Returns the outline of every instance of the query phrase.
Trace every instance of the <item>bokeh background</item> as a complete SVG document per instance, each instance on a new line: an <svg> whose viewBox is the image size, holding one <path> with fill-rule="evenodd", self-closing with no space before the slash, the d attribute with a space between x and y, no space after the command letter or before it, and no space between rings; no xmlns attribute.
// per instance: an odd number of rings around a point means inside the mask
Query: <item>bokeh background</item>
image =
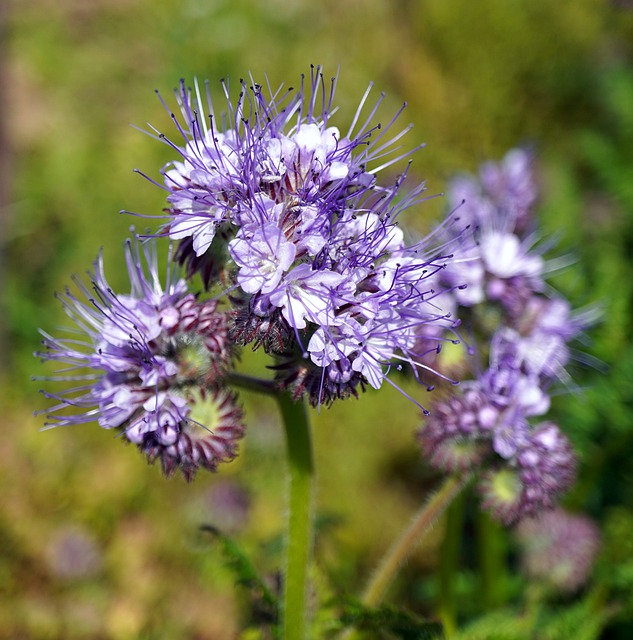
<svg viewBox="0 0 633 640"><path fill-rule="evenodd" d="M90 426L40 431L44 418L32 414L47 404L30 377L44 372L32 354L39 346L38 326L52 331L65 320L53 293L67 285L71 273L84 273L102 246L113 285L123 284L122 243L131 224L146 225L146 220L118 214L121 209L156 215L163 207L163 193L131 171L136 166L155 177L171 156L167 147L134 129L148 122L171 134L169 118L152 90L168 95L181 77L207 79L218 97L221 78L268 77L272 85L295 85L311 63L324 65L326 77L340 70L337 121L344 129L369 81L386 94L384 115L409 102L403 121L415 123L408 144L427 143L412 166L416 177L427 180L430 193L441 193L452 174L475 170L481 161L500 158L513 146L530 143L537 153L543 195L538 213L544 234L558 237L557 252L574 255L575 263L555 278L555 286L579 306L600 301L604 317L581 350L596 362L575 377L585 394L557 397L554 412L582 457L580 480L565 502L570 509L591 516L602 530L603 546L590 587L557 603L571 611L580 606L601 621L600 638L632 638L633 550L633 349L630 341L633 276L633 2L599 0L143 0L0 0L0 638L194 638L202 640L234 638L249 619L246 592L236 589L219 547L198 526L210 522L235 535L263 573L273 575L279 565L284 506L283 439L274 407L264 399L243 396L249 428L240 457L215 475L202 474L189 486L181 478L167 479L108 432ZM313 416L319 481L319 580L335 593L356 592L376 561L437 480L420 458L411 434L421 419L414 406L388 387ZM466 625L492 609L510 611L520 619L527 586L517 567L513 534L485 525L499 546L494 573L483 580L477 561L475 500L467 496L463 508L466 533L457 544L454 602L458 622ZM432 614L439 590L436 579L441 525L405 569L390 597L422 615ZM438 197L408 215L407 223L423 232L440 216L444 205ZM247 357L245 363L262 371L262 361Z"/></svg>

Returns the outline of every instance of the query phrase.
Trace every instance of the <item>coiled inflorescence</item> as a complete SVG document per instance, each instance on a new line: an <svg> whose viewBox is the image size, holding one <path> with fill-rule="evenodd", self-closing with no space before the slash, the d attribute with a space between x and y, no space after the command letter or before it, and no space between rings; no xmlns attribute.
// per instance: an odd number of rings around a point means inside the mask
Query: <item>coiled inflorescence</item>
<svg viewBox="0 0 633 640"><path fill-rule="evenodd" d="M65 365L51 379L61 381L78 381L82 384L57 394L46 392L46 396L59 402L47 411L51 425L66 425L97 421L102 427L119 431L124 439L135 444L151 460L160 459L164 472L170 476L177 467L190 480L199 466L214 470L218 463L232 459L244 431L241 412L232 393L221 387L223 377L231 364L232 354L225 315L214 301L199 302L188 290L185 281L171 274L163 288L158 275L154 241L144 246L130 242L126 245L126 258L132 292L124 295L115 294L106 281L101 255L96 261L90 289L76 278L79 297L69 290L59 296L66 311L82 333L83 337L56 338L43 333L46 351L39 353L40 357Z"/></svg>
<svg viewBox="0 0 633 640"><path fill-rule="evenodd" d="M369 92L365 94L346 134L331 124L336 78L328 90L320 69L313 69L309 83L302 82L299 92L279 89L266 98L260 84L243 82L236 102L231 101L229 85L223 85L227 100L226 113L220 123L207 90L205 100L197 82L191 91L182 82L176 94L181 116L172 115L183 142L171 142L161 135L181 156L162 171L169 204L163 234L181 243L176 254L191 274L199 272L207 286L221 284L229 293L234 310L231 332L238 343L260 346L279 357L278 382L297 396L307 394L313 405L332 402L367 386L379 388L391 369L406 364L418 366L431 338L435 347L438 335L457 321L435 303L442 289L438 274L451 261L450 248L439 246L433 237L408 245L396 219L401 211L420 201L424 187L421 183L403 197L400 190L407 171L387 185L379 185L376 176L385 168L411 155L411 151L400 152L399 141L410 127L391 135L395 117L385 129L372 122L382 97L366 116L362 115Z"/></svg>
<svg viewBox="0 0 633 640"><path fill-rule="evenodd" d="M482 167L479 179L464 177L455 180L449 188L449 201L474 230L476 243L456 250L454 259L439 275L445 286L466 282L467 287L454 289L447 295L479 345L480 362L475 366L476 375L450 396L440 397L433 403L431 415L418 433L419 443L432 465L444 471L478 471L484 507L507 524L553 506L574 481L576 462L569 441L556 424L549 421L533 423L536 418L544 416L550 407L550 389L560 381L570 384L566 369L571 357L569 342L578 336L595 316L593 312L574 314L568 301L547 289L546 275L557 263L547 263L536 240L533 206L538 194L531 153L516 148L499 164L487 163Z"/></svg>

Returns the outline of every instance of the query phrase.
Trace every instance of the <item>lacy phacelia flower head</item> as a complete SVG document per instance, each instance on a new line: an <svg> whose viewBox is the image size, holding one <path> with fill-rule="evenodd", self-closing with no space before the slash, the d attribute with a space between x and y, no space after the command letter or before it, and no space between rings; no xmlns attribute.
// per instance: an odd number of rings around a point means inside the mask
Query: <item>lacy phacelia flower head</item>
<svg viewBox="0 0 633 640"><path fill-rule="evenodd" d="M426 457L433 466L443 471L473 471L481 473L480 490L483 496L483 506L497 518L507 524L552 507L574 481L576 460L569 442L556 425L548 421L532 427L527 418L544 413L543 393L535 379L522 374L513 367L505 370L501 368L486 371L480 379L463 383L461 390L448 398L434 402L423 427L416 435Z"/></svg>
<svg viewBox="0 0 633 640"><path fill-rule="evenodd" d="M570 377L566 368L572 356L568 343L577 337L596 317L595 309L573 313L567 300L551 293L546 296L545 270L557 263L544 264L541 248L534 249L535 232L532 209L537 197L531 154L515 149L500 164L488 163L481 169L479 178L458 178L449 188L449 200L459 216L475 227L474 243L467 237L455 251L454 260L438 273L445 286L462 281L468 286L451 291L459 313L463 311L467 329L481 347L480 353L488 363L477 362L472 368L477 372L474 380L467 380L454 395L434 402L430 416L418 434L420 445L432 465L443 471L474 471L480 473L480 486L486 508L506 524L553 506L561 493L569 487L574 477L575 461L569 442L555 424L547 422L534 426L533 419L549 411L551 386L561 381L569 385Z"/></svg>
<svg viewBox="0 0 633 640"><path fill-rule="evenodd" d="M197 256L203 255L213 243L218 227L227 222L237 227L273 222L291 236L300 249L315 255L323 246L334 218L375 183L374 173L381 167L368 168L368 163L384 156L394 142L382 141L384 133L371 138L377 127L369 128L370 119L353 134L353 126L345 136L328 122L333 108L335 78L328 94L320 69L313 69L309 89L302 85L299 91L279 89L267 99L260 84L241 82L241 91L235 104L231 99L229 85L222 83L227 102L226 115L218 122L208 89L204 100L197 82L193 91L187 89L183 80L176 94L183 120L182 125L173 117L183 138L182 146L169 142L181 155L181 160L172 163L163 170L171 217L165 232L174 239L192 238L191 251ZM321 104L320 114L316 109L316 103ZM316 100L320 90L324 96Z"/></svg>
<svg viewBox="0 0 633 640"><path fill-rule="evenodd" d="M569 441L554 423L546 422L526 431L523 440L518 444L516 452L510 459L509 463L487 470L483 475L479 485L483 501L483 507L505 524L510 524L526 517L532 517L545 510L553 508L564 492L572 486L576 475L576 460Z"/></svg>
<svg viewBox="0 0 633 640"><path fill-rule="evenodd" d="M528 233L534 225L532 208L537 198L536 182L532 170L533 159L530 153L520 148L510 151L500 164L487 163L482 167L479 180L469 177L461 177L453 180L448 191L450 209L475 229L476 245L471 243L462 247L455 259L443 275L445 282L452 284L468 284L454 293L461 305L472 306L485 300L499 302L507 312L517 315L532 295L543 290L543 276L545 264L540 251L534 248L535 237Z"/></svg>
<svg viewBox="0 0 633 640"><path fill-rule="evenodd" d="M188 292L185 282L170 274L164 288L160 283L154 242L144 246L129 242L126 246L126 257L131 286L130 295L116 295L106 282L101 255L96 261L91 290L78 279L74 281L85 301L68 290L59 296L65 310L85 337L55 338L43 332L45 351L37 354L44 359L65 364L51 379L61 381L82 381L81 385L59 393L43 393L59 402L47 411L50 425L68 425L96 421L104 428L119 430L125 439L137 445L151 460L160 459L167 476L179 467L186 479L191 479L199 466L213 470L219 462L230 460L236 454L237 440L243 436L241 413L232 394L217 386L232 358L225 317L213 301L201 302Z"/></svg>
<svg viewBox="0 0 633 640"><path fill-rule="evenodd" d="M535 171L535 158L533 152L524 148L516 148L509 151L500 162L486 162L481 166L478 178L466 175L453 179L448 189L449 203L453 207L463 204L460 210L460 215L465 217L473 227L488 227L494 219L496 229L500 231L511 231L521 237L531 232L534 226L533 209L538 199L538 187Z"/></svg>
<svg viewBox="0 0 633 640"><path fill-rule="evenodd" d="M299 396L306 392L314 405L354 393L358 387L380 387L390 369L404 362L413 365L417 373L428 366L419 361L429 350L428 339L437 344L439 334L457 321L436 303L442 291L437 274L450 260L450 246L439 247L435 236L408 247L396 219L402 210L420 201L424 186L418 185L404 197L398 195L406 170L391 185L379 186L376 173L413 153L399 151L399 140L409 127L388 138L395 117L384 130L372 121L382 97L366 117L362 115L369 91L365 94L346 134L331 124L336 78L328 91L319 67L298 92L278 90L266 98L260 85L244 83L236 103L231 102L229 87L224 86L228 104L226 117L220 127L208 93L204 101L197 83L191 92L182 83L176 94L184 123L177 124L184 142L171 145L182 157L163 170L170 208L164 234L181 241L178 257L191 269L201 267L206 282L216 274L231 274L233 287L223 281L235 309L232 336L241 344L252 342L282 357L277 368L279 382ZM229 256L228 266L218 267L217 255ZM423 331L427 324L442 330Z"/></svg>
<svg viewBox="0 0 633 640"><path fill-rule="evenodd" d="M535 518L526 519L520 522L516 530L517 537L521 546L521 559L524 570L530 578L546 584L557 591L564 593L571 593L581 588L587 580L600 547L600 536L597 526L587 517L570 514L558 508L544 513Z"/></svg>

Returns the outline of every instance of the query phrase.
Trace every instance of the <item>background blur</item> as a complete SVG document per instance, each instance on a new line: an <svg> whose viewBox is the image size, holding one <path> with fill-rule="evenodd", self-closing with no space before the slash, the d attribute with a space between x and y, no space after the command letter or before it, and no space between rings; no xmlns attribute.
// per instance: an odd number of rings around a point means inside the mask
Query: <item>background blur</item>
<svg viewBox="0 0 633 640"><path fill-rule="evenodd" d="M32 353L38 348L38 326L53 332L65 318L53 295L76 273L84 273L102 245L112 285L123 284L122 244L131 224L144 225L145 221L118 213L121 208L155 215L163 207L163 193L131 171L135 166L154 176L170 157L169 149L132 128L149 122L171 135L170 122L153 89L168 97L180 77L208 79L217 97L220 78L267 74L272 85L296 85L311 63L324 65L327 77L340 69L337 124L345 129L368 82L387 93L385 114L409 101L403 121L416 123L407 144L428 144L415 158L414 173L438 194L457 171L474 171L482 160L499 160L510 147L527 142L536 148L543 194L539 212L544 233L557 235L560 253L573 253L577 260L554 283L577 307L600 300L605 317L582 350L610 367L606 375L594 366L576 375L587 396L560 396L554 415L577 447L582 460L580 480L565 504L596 519L602 531L603 548L592 583L610 617L604 638L632 638L633 544L633 348L630 342L633 278L633 2L599 0L320 0L0 0L0 638L233 638L245 621L245 595L235 588L217 545L198 531L200 523L213 523L237 536L263 572L273 573L279 562L279 537L283 523L283 440L273 405L243 394L250 429L239 458L216 475L202 474L189 486L180 478L165 480L136 453L95 426L39 432L44 419L31 414L47 405L30 376L43 373ZM338 593L355 591L436 480L420 460L411 435L419 420L415 407L386 385L382 391L340 403L314 417L319 486L317 509L323 524L317 553L324 580ZM515 542L510 534L496 532L508 561L497 568L494 589L482 597L471 539L462 540L457 588L459 618L472 620L491 607L520 607L525 587L514 566ZM422 615L432 611L437 589L433 576L441 527L408 566L391 596ZM424 231L443 209L439 198L408 214L407 223ZM584 602L584 591L561 604Z"/></svg>

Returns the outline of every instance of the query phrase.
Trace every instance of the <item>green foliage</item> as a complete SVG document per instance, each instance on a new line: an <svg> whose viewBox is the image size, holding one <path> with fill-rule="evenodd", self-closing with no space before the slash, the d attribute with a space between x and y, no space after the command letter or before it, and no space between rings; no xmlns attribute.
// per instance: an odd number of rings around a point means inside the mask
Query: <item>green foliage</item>
<svg viewBox="0 0 633 640"><path fill-rule="evenodd" d="M606 514L604 532L604 549L598 569L601 578L617 604L615 612L621 618L629 621L633 620L633 557L633 538L630 534L633 530L633 514L631 510L620 507L616 507L609 510Z"/></svg>
<svg viewBox="0 0 633 640"><path fill-rule="evenodd" d="M379 638L387 640L429 640L443 637L442 624L431 622L409 612L401 610L391 606L369 608L354 600L348 600L344 604L341 620L345 626L352 625L361 632L368 631L367 638Z"/></svg>
<svg viewBox="0 0 633 640"><path fill-rule="evenodd" d="M211 534L220 543L225 560L229 568L234 575L236 585L243 587L249 592L251 600L250 606L251 612L251 623L259 627L264 626L271 626L273 639L278 637L277 621L279 604L277 597L266 583L264 579L259 576L248 557L237 543L229 536L221 532L218 528L211 525L201 525L201 530Z"/></svg>
<svg viewBox="0 0 633 640"><path fill-rule="evenodd" d="M569 607L541 607L534 611L522 611L515 609L507 609L493 612L464 627L462 631L455 636L453 640L530 640L534 638L541 640L561 640L566 637L581 640L597 640L601 635L609 618L606 612L597 610L592 598L587 598Z"/></svg>

